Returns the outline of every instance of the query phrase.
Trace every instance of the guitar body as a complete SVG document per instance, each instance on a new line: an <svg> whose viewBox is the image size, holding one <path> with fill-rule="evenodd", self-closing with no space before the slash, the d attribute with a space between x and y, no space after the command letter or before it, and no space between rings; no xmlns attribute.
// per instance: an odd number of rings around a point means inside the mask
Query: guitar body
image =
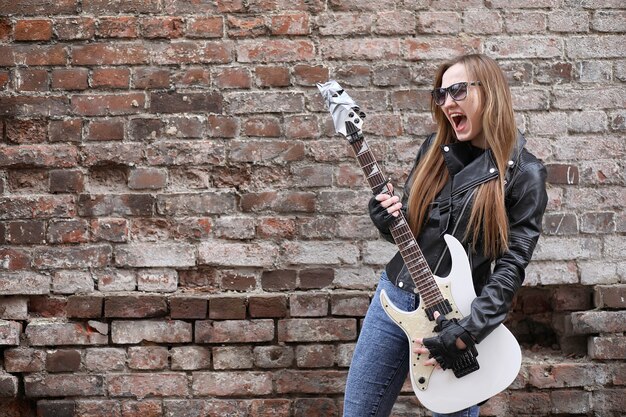
<svg viewBox="0 0 626 417"><path fill-rule="evenodd" d="M517 376L521 365L521 350L517 341L513 335L504 325L500 325L486 338L476 346L479 369L460 378L456 377L452 371L423 365L427 358L413 353L413 340L420 337L433 337L435 322L428 319L421 298L419 307L414 311L408 312L398 309L389 299L384 289L380 297L383 308L389 317L405 332L410 344L410 374L412 387L421 404L432 411L439 413L452 413L474 405L488 399L507 388ZM444 235L452 260L451 273L445 278L435 277L438 286L444 297L450 301L453 311L445 316L449 319L454 317L460 318L470 313L472 300L476 297L472 281L471 270L463 246L452 235Z"/></svg>

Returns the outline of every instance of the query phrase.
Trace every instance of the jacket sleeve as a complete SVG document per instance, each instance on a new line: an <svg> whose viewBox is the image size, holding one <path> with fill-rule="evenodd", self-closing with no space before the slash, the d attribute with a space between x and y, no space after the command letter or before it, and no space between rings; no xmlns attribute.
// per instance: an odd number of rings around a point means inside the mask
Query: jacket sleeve
<svg viewBox="0 0 626 417"><path fill-rule="evenodd" d="M521 168L511 187L510 195L507 201L507 205L509 225L509 249L495 261L494 269L478 297L473 300L470 314L460 320L459 324L467 330L478 343L486 337L500 324L505 320L511 306L515 293L521 286L525 277L525 269L531 258L541 232L542 219L547 203L547 196L545 182L547 176L545 167L537 160Z"/></svg>
<svg viewBox="0 0 626 417"><path fill-rule="evenodd" d="M412 183L412 177L420 160L428 150L431 145L435 135L431 133L420 147L418 151L414 162L404 187L402 199L401 198L402 207L401 209L405 217L407 217L407 206L409 195L410 188ZM388 229L384 230L378 229L381 237L391 243L395 243L392 235Z"/></svg>

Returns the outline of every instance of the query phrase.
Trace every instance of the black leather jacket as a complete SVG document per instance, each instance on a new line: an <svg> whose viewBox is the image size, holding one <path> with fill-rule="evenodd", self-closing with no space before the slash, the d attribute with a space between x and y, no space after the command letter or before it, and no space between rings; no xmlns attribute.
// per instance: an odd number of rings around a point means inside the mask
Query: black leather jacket
<svg viewBox="0 0 626 417"><path fill-rule="evenodd" d="M525 276L525 269L530 260L541 231L542 218L547 202L547 195L545 185L546 171L541 162L524 148L525 140L520 133L505 176L505 202L509 223L509 249L492 263L484 254L481 247L472 252L464 236L472 207L474 193L478 185L498 176L496 165L490 149L475 157L471 156L470 148L466 143L458 142L440 147L451 178L433 203L424 228L416 239L434 275L446 277L451 269L451 259L443 238L443 234L451 234L464 244L468 256L477 297L472 303L471 314L459 320L459 324L468 331L477 342L481 341L505 319L515 294L522 284ZM385 267L390 281L409 292L415 287L399 251ZM402 202L405 211L412 176L419 161L432 144L435 135L431 135L420 148L408 179ZM393 238L388 230L380 230L382 237L393 243Z"/></svg>

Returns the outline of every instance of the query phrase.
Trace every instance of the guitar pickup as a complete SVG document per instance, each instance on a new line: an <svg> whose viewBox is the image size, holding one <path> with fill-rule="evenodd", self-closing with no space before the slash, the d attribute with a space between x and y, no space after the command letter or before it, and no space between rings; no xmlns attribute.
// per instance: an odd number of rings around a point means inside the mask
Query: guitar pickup
<svg viewBox="0 0 626 417"><path fill-rule="evenodd" d="M458 379L473 372L479 369L480 367L476 358L477 352L474 346L464 352L454 363L451 368L454 374Z"/></svg>

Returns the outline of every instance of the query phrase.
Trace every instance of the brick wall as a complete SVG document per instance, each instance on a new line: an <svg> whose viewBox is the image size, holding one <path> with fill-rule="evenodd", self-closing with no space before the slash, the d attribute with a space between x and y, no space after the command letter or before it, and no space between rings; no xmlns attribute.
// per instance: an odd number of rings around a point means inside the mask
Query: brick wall
<svg viewBox="0 0 626 417"><path fill-rule="evenodd" d="M396 0L369 2L349 0L55 0L0 0L0 416L178 417L215 416L340 416L343 387L353 347L378 274L395 249L379 240L365 212L368 190L348 147L334 132L314 83L334 78L340 81L368 114L365 129L370 142L395 184L403 184L415 152L432 125L428 109L428 92L436 65L458 53L481 51L499 60L511 83L519 126L527 136L530 149L548 164L550 199L542 238L508 324L524 345L524 366L512 387L483 407L484 416L550 415L619 416L626 408L626 217L623 210L626 199L626 9L623 0ZM425 416L407 386L393 416Z"/></svg>

